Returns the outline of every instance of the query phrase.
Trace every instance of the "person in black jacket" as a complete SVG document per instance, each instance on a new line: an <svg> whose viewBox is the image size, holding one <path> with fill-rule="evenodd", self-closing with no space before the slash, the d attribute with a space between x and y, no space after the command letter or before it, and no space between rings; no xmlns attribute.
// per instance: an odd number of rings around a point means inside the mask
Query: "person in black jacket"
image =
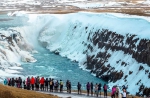
<svg viewBox="0 0 150 98"><path fill-rule="evenodd" d="M101 83L99 83L98 86L98 95L99 93L101 98Z"/></svg>
<svg viewBox="0 0 150 98"><path fill-rule="evenodd" d="M12 86L12 79L10 77L10 80L8 82L8 86Z"/></svg>
<svg viewBox="0 0 150 98"><path fill-rule="evenodd" d="M14 88L15 85L15 81L13 77L12 79L12 85Z"/></svg>
<svg viewBox="0 0 150 98"><path fill-rule="evenodd" d="M49 84L48 78L46 78L45 83L45 91L48 91L48 82Z"/></svg>
<svg viewBox="0 0 150 98"><path fill-rule="evenodd" d="M22 88L22 80L20 76L18 80L19 88Z"/></svg>
<svg viewBox="0 0 150 98"><path fill-rule="evenodd" d="M66 83L67 92L69 92L69 80L67 80Z"/></svg>
<svg viewBox="0 0 150 98"><path fill-rule="evenodd" d="M79 94L81 94L81 85L79 81L77 85L78 93Z"/></svg>
<svg viewBox="0 0 150 98"><path fill-rule="evenodd" d="M93 84L92 81L90 87L91 85L91 96L93 96Z"/></svg>
<svg viewBox="0 0 150 98"><path fill-rule="evenodd" d="M26 85L26 81L25 80L23 81L24 89L27 89Z"/></svg>
<svg viewBox="0 0 150 98"><path fill-rule="evenodd" d="M68 92L71 93L71 82L69 82L68 85Z"/></svg>

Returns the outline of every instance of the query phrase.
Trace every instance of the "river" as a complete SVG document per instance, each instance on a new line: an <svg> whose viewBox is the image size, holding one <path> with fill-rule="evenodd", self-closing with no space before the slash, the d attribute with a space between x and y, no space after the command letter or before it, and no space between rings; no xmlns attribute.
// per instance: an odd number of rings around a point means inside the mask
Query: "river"
<svg viewBox="0 0 150 98"><path fill-rule="evenodd" d="M22 66L23 67L22 74L25 76L38 76L42 77L43 76L49 78L54 78L56 80L60 80L60 79L64 81L64 85L66 81L66 80L70 80L74 89L76 89L77 82L79 82L81 83L83 88L85 89L85 86L87 82L93 82L94 84L96 83L100 83L104 84L104 81L90 74L91 73L83 70L79 67L77 62L70 61L69 59L65 58L50 52L48 50L44 49L38 53L33 56L37 59L37 62L33 63L23 63Z"/></svg>

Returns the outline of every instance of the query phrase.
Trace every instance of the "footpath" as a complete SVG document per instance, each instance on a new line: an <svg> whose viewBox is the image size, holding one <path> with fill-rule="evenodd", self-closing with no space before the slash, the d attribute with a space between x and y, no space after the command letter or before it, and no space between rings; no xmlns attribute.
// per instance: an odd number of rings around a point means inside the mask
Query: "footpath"
<svg viewBox="0 0 150 98"><path fill-rule="evenodd" d="M93 94L93 96L89 95L88 97L86 93L79 94L76 92L67 93L66 91L59 93L61 92L54 92L40 91L36 91L38 92L46 94L50 94L55 95L61 98L105 98L104 97L102 94L100 97L100 95L97 97ZM112 98L109 96L107 96L107 98Z"/></svg>

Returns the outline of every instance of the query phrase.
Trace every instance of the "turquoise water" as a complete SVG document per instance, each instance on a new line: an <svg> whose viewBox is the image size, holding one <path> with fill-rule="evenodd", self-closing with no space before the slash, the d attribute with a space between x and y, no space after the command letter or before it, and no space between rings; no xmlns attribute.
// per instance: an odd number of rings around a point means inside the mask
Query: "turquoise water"
<svg viewBox="0 0 150 98"><path fill-rule="evenodd" d="M94 84L96 83L100 83L104 84L104 81L90 74L90 73L79 68L78 63L70 61L69 59L65 58L62 57L53 53L52 53L45 49L44 51L40 51L39 53L34 55L34 56L37 60L37 62L33 63L25 63L22 65L23 69L22 74L25 76L29 76L27 75L34 76L42 76L50 78L54 78L56 80L60 80L60 79L66 82L66 80L70 80L72 82L72 86L76 89L77 82L83 83L82 84L82 86L85 90L85 86L87 82L93 82Z"/></svg>

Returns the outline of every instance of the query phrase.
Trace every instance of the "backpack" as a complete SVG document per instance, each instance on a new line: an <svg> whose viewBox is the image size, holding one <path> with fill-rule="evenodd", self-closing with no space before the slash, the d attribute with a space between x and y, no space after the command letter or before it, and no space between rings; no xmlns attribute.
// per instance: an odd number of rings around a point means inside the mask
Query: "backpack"
<svg viewBox="0 0 150 98"><path fill-rule="evenodd" d="M63 82L61 80L60 85L63 85Z"/></svg>
<svg viewBox="0 0 150 98"><path fill-rule="evenodd" d="M51 80L50 83L51 86L53 84Z"/></svg>

